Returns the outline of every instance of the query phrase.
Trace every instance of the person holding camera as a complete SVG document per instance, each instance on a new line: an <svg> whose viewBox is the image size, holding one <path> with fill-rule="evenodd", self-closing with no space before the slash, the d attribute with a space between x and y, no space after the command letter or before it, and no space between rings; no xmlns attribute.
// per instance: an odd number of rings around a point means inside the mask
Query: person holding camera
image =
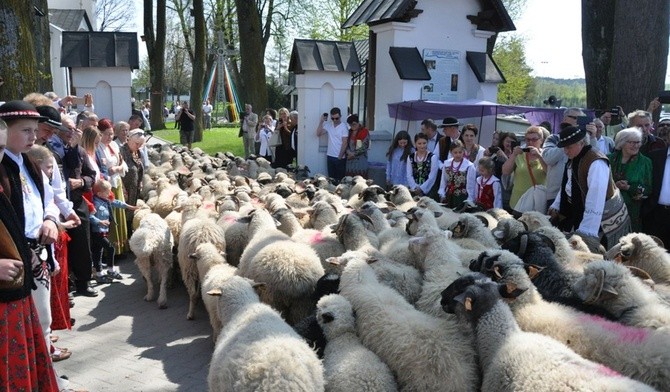
<svg viewBox="0 0 670 392"><path fill-rule="evenodd" d="M510 206L518 212L517 205L523 194L533 186L545 184L547 165L542 156L542 147L544 139L544 128L537 126L531 126L526 130L525 137L526 147L517 146L513 148L512 154L503 165L502 170L504 175L514 174L514 183L510 200Z"/></svg>
<svg viewBox="0 0 670 392"><path fill-rule="evenodd" d="M346 166L346 151L348 144L349 131L347 125L342 120L340 107L333 107L330 111L330 122L327 121L328 117L328 113L323 113L316 130L316 136L319 137L325 134L328 134L327 159L327 168L329 177L333 178L338 183L345 176Z"/></svg>
<svg viewBox="0 0 670 392"><path fill-rule="evenodd" d="M516 135L512 132L501 132L498 136L498 142L487 149L485 153L484 152L485 157L490 157L493 163L494 167L493 173L495 177L499 179L502 186L502 194L501 198L503 207L506 211L510 209L509 203L512 191L512 185L510 180L510 176L503 177L502 168L504 164L513 153L514 147L520 144L517 139Z"/></svg>
<svg viewBox="0 0 670 392"><path fill-rule="evenodd" d="M604 126L603 131L605 136L613 138L619 131L627 127L628 123L628 120L621 106L618 106L602 113L599 118L602 122Z"/></svg>

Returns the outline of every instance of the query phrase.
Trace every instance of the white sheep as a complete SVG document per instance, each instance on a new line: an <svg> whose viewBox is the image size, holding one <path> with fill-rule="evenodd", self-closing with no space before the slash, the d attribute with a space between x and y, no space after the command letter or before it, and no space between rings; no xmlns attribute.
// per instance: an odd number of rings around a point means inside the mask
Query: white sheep
<svg viewBox="0 0 670 392"><path fill-rule="evenodd" d="M340 201L336 202L329 201L323 200L325 201L318 201L312 204L312 209L310 212L310 226L317 230L322 230L332 225L337 223L341 214L344 210L344 207Z"/></svg>
<svg viewBox="0 0 670 392"><path fill-rule="evenodd" d="M545 301L534 287L526 270L534 276L538 272L531 266L525 266L522 260L512 253L502 250L495 250L484 255L470 266L470 270L482 272L500 283L513 285L525 291L510 303L510 307L521 329L527 332L534 332L549 336L561 342L586 359L603 364L626 376L648 384L660 390L670 391L670 349L670 339L667 332L631 327L607 320L595 315L582 313L573 308L553 302Z"/></svg>
<svg viewBox="0 0 670 392"><path fill-rule="evenodd" d="M548 216L536 211L528 211L523 213L519 219L519 221L525 223L529 231L535 231L541 227L552 226Z"/></svg>
<svg viewBox="0 0 670 392"><path fill-rule="evenodd" d="M497 249L499 246L491 231L480 218L472 214L464 213L459 216L457 223L456 221L449 230L453 233L454 240L462 247L475 250Z"/></svg>
<svg viewBox="0 0 670 392"><path fill-rule="evenodd" d="M215 344L222 327L221 319L219 314L216 297L206 294L210 291L221 287L226 280L235 275L236 269L225 262L225 256L212 243L203 243L198 245L195 252L189 256L196 264L201 285L201 294L204 304L209 316L213 340Z"/></svg>
<svg viewBox="0 0 670 392"><path fill-rule="evenodd" d="M600 364L592 362L581 357L561 343L547 336L521 330L508 306L500 297L515 298L521 290L512 285L497 284L483 279L479 275L474 277L469 275L461 278L445 289L442 301L447 312L455 313L473 328L482 371L482 391L577 391L581 390L598 391L654 391L654 389L637 381L631 380Z"/></svg>
<svg viewBox="0 0 670 392"><path fill-rule="evenodd" d="M442 204L427 196L422 196L417 202L417 208L426 209L440 214L437 217L437 222L441 230L447 230L456 222L457 222L460 214L456 212Z"/></svg>
<svg viewBox="0 0 670 392"><path fill-rule="evenodd" d="M356 314L357 331L362 343L382 359L394 373L400 389L410 391L476 391L479 383L477 366L471 338L458 327L455 319L443 319L434 317L417 310L393 289L379 283L374 272L364 259L350 260L343 272L340 284L340 294L350 302Z"/></svg>
<svg viewBox="0 0 670 392"><path fill-rule="evenodd" d="M285 234L276 229L276 222L268 212L262 209L258 209L253 212L248 228L249 242L242 255L238 267L238 275L246 277L255 281L265 283L266 287L261 296L262 301L272 306L283 314L288 322L293 325L304 318L313 310L315 303L311 298L316 282L325 274L317 253L309 246L292 240Z"/></svg>
<svg viewBox="0 0 670 392"><path fill-rule="evenodd" d="M417 206L417 202L413 199L412 195L407 187L403 185L394 185L390 192L391 195L390 200L396 207L398 209L404 212L406 212L413 208Z"/></svg>
<svg viewBox="0 0 670 392"><path fill-rule="evenodd" d="M380 252L390 259L399 263L415 266L412 253L408 249L408 241L410 237L404 228L397 227L397 228L392 227L382 211L374 202L366 202L360 207L359 212L369 218L372 223L372 229L377 235Z"/></svg>
<svg viewBox="0 0 670 392"><path fill-rule="evenodd" d="M619 239L619 243L607 252L606 258L611 259L619 258L624 264L634 266L647 272L651 277L655 283L670 284L670 254L666 251L664 247L659 245L654 238L646 234L640 233L631 233Z"/></svg>
<svg viewBox="0 0 670 392"><path fill-rule="evenodd" d="M158 301L159 308L163 309L167 307L167 285L172 265L172 256L173 238L169 228L164 220L157 214L149 213L142 220L139 227L133 233L129 241L130 250L136 255L136 263L146 282L147 286L147 293L143 300L148 301L152 301L155 295L154 290L154 285L152 277L152 265L156 268L160 281Z"/></svg>
<svg viewBox="0 0 670 392"><path fill-rule="evenodd" d="M587 303L594 304L603 308L613 315L618 322L630 326L668 330L670 326L670 305L664 301L648 286L639 279L632 275L630 270L624 266L608 260L601 260L587 264L584 269L584 276L574 283L575 292Z"/></svg>
<svg viewBox="0 0 670 392"><path fill-rule="evenodd" d="M261 303L252 285L248 280L238 276L234 276L223 283L219 290L210 290L209 294L219 296L218 307L223 327L215 348L209 368L208 380L209 392L225 391L248 392L264 391L268 392L283 391L324 391L325 385L322 365L315 353L290 326L286 324L279 314L267 304Z"/></svg>
<svg viewBox="0 0 670 392"><path fill-rule="evenodd" d="M397 385L389 367L371 351L362 345L355 331L355 321L352 306L343 296L332 294L321 298L317 304L316 318L327 340L323 362L325 373L327 391L336 392L369 391L397 391Z"/></svg>
<svg viewBox="0 0 670 392"><path fill-rule="evenodd" d="M427 230L416 237L409 240L409 250L415 254L419 269L423 272L423 282L421 296L416 304L417 309L436 317L446 317L440 305L441 291L460 276L469 272L468 268L464 267L458 256L459 247L450 239L451 233L442 231L436 227Z"/></svg>
<svg viewBox="0 0 670 392"><path fill-rule="evenodd" d="M187 315L188 321L194 318L195 307L197 303L199 290L199 279L197 267L193 261L189 257L190 254L194 253L198 245L204 243L213 243L219 251L225 252L226 247L225 238L225 234L221 227L217 225L215 221L206 216L189 214L185 208L182 214L182 227L179 241L178 256L178 261L182 279L189 295L189 307Z"/></svg>

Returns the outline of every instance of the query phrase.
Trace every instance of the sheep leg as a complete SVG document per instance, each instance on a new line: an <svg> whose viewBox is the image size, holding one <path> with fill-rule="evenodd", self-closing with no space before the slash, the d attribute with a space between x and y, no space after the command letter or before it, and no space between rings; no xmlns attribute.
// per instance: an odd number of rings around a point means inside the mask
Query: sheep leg
<svg viewBox="0 0 670 392"><path fill-rule="evenodd" d="M199 294L197 284L197 282L192 282L188 281L186 285L189 296L189 308L187 316L187 320L194 320L194 313L195 309L198 299Z"/></svg>
<svg viewBox="0 0 670 392"><path fill-rule="evenodd" d="M170 275L171 264L171 258L168 258L168 263L160 263L158 267L159 271L160 281L159 295L158 300L159 309L167 309L167 288Z"/></svg>
<svg viewBox="0 0 670 392"><path fill-rule="evenodd" d="M148 301L152 301L154 298L154 288L152 279L151 274L151 263L150 258L141 258L143 259L137 258L136 263L140 271L146 282L147 286L147 293L143 300Z"/></svg>
<svg viewBox="0 0 670 392"><path fill-rule="evenodd" d="M212 327L212 336L214 344L216 344L219 334L222 328L222 325L219 319L218 315L218 311L216 312L209 313L210 323Z"/></svg>

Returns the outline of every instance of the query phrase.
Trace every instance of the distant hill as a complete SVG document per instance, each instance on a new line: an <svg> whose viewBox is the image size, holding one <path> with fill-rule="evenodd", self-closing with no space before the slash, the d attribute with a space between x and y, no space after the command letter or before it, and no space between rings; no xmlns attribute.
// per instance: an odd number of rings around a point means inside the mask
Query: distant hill
<svg viewBox="0 0 670 392"><path fill-rule="evenodd" d="M552 95L561 100L560 106L569 107L586 107L586 94L585 79L558 79L542 77L534 78L534 92L530 94L531 98L530 102L526 103L528 105L541 107L546 105L542 102Z"/></svg>

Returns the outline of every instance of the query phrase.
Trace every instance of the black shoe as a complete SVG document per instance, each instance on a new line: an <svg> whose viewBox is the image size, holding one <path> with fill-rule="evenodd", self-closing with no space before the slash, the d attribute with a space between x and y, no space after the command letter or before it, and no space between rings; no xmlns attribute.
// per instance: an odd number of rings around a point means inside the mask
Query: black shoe
<svg viewBox="0 0 670 392"><path fill-rule="evenodd" d="M97 297L98 295L98 291L90 287L85 288L87 289L81 289L76 291L76 294L82 296L93 297Z"/></svg>

